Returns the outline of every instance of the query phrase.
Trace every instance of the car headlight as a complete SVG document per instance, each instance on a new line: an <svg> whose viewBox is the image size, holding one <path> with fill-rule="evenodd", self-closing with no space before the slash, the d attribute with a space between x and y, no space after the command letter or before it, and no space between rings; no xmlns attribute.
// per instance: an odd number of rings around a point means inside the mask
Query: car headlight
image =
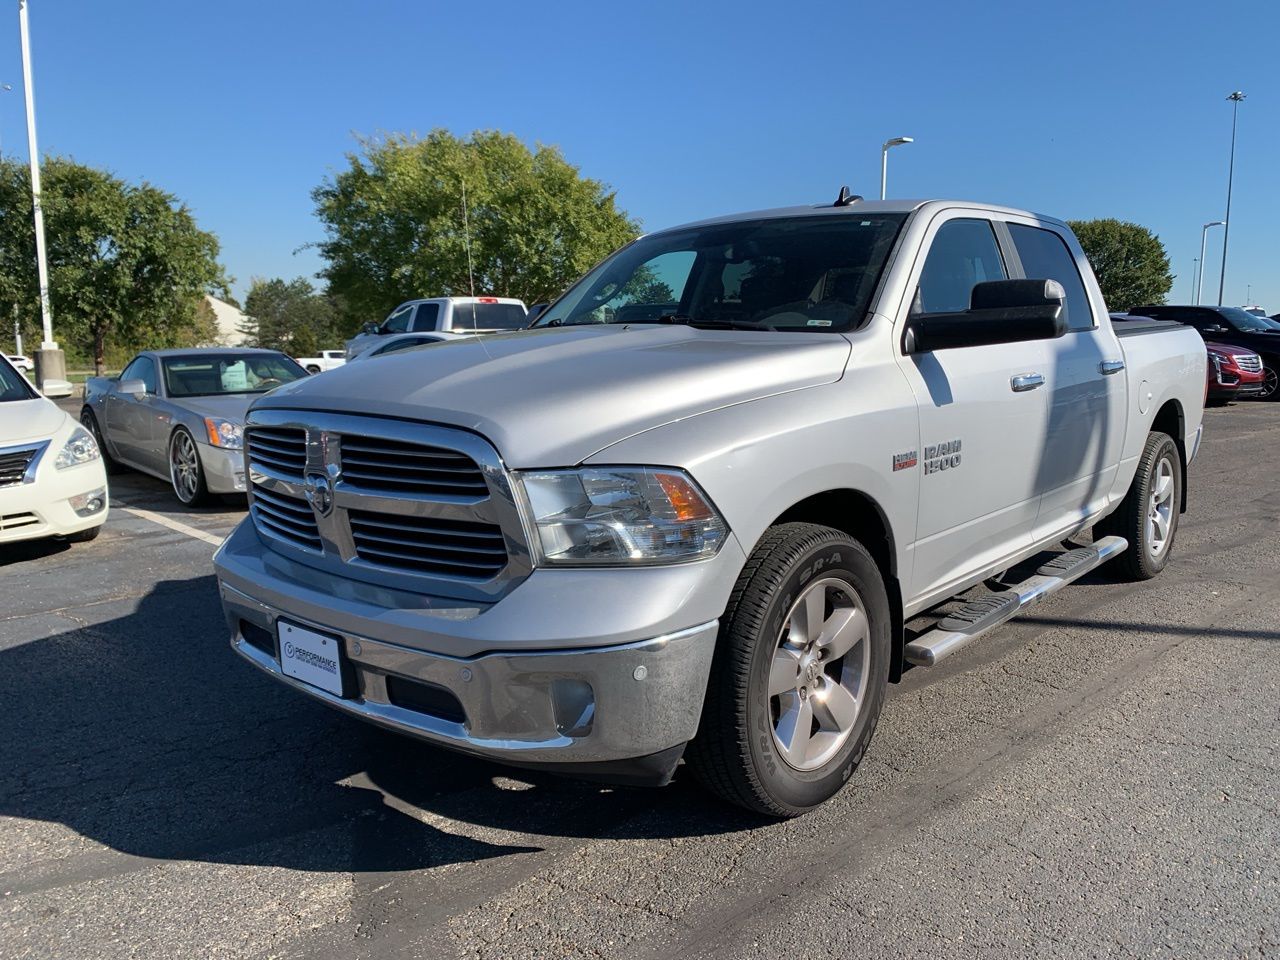
<svg viewBox="0 0 1280 960"><path fill-rule="evenodd" d="M94 437L83 426L77 426L56 457L55 464L56 469L65 469L100 459L100 452Z"/></svg>
<svg viewBox="0 0 1280 960"><path fill-rule="evenodd" d="M572 470L533 471L517 474L517 484L534 531L536 561L549 565L606 565L659 564L695 560L715 555L727 535L727 525L688 475L677 469L652 467L603 467Z"/></svg>
<svg viewBox="0 0 1280 960"><path fill-rule="evenodd" d="M229 449L241 449L243 445L243 428L240 423L220 418L205 418L204 422L206 426L209 441L212 445Z"/></svg>

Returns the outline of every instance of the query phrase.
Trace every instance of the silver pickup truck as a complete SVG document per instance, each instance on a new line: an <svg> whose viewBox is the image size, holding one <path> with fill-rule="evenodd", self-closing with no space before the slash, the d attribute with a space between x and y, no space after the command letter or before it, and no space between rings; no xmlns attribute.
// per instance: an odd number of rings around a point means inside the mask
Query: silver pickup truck
<svg viewBox="0 0 1280 960"><path fill-rule="evenodd" d="M215 556L233 648L262 671L334 707L402 733L506 762L631 783L666 783L682 758L701 781L730 801L773 816L799 815L839 791L866 752L890 683L910 664L929 666L1105 561L1118 577L1149 579L1168 563L1186 497L1185 472L1200 443L1206 356L1199 334L1184 325L1134 324L1118 337L1083 252L1064 223L1025 211L959 201L864 202L843 192L836 204L735 215L654 233L623 248L584 277L523 332L450 342L283 386L254 404L245 429L252 512Z"/></svg>

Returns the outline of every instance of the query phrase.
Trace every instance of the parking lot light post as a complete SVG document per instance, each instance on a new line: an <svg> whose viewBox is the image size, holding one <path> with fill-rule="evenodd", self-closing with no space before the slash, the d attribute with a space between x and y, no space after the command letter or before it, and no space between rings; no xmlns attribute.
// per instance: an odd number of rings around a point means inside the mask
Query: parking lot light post
<svg viewBox="0 0 1280 960"><path fill-rule="evenodd" d="M885 142L882 147L882 154L880 199L886 199L887 179L887 158L889 150L893 147L911 143L915 141L913 137L896 137Z"/></svg>
<svg viewBox="0 0 1280 960"><path fill-rule="evenodd" d="M1222 306L1225 284L1225 273L1227 261L1227 251L1229 236L1229 228L1232 194L1237 119L1239 104L1247 97L1242 91L1235 91L1226 98L1233 103L1233 112L1226 211L1224 219L1225 224L1218 299L1218 305Z"/></svg>
<svg viewBox="0 0 1280 960"><path fill-rule="evenodd" d="M6 82L7 83L0 83L0 93L4 93L12 91L12 85ZM2 141L0 141L0 157L3 153L2 146ZM1 129L0 133L2 133Z"/></svg>
<svg viewBox="0 0 1280 960"><path fill-rule="evenodd" d="M1194 299L1196 292L1196 285L1199 271L1200 259L1198 258L1193 258L1192 292L1192 298Z"/></svg>
<svg viewBox="0 0 1280 960"><path fill-rule="evenodd" d="M1213 227L1225 225L1225 221L1213 221L1203 225L1202 230L1202 237L1199 262L1201 266L1200 267L1199 277L1195 292L1195 305L1201 304L1204 272L1207 230Z"/></svg>
<svg viewBox="0 0 1280 960"><path fill-rule="evenodd" d="M40 185L39 156L37 145L28 20L28 0L19 0L20 33L30 169L40 302L42 317L42 342L35 356L36 385L42 390L46 379L66 379L65 357L53 338L51 305L49 295L48 269Z"/></svg>

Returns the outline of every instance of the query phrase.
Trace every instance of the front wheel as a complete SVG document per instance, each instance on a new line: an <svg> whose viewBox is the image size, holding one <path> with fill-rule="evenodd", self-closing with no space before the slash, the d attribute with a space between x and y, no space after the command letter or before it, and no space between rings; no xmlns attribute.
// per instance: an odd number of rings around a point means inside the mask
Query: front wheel
<svg viewBox="0 0 1280 960"><path fill-rule="evenodd" d="M169 447L169 459L171 483L176 496L185 506L197 506L207 501L209 495L202 465L196 444L190 433L184 428L178 428L171 436Z"/></svg>
<svg viewBox="0 0 1280 960"><path fill-rule="evenodd" d="M838 792L861 760L878 722L887 683L891 647L889 602L882 574L864 546L838 530L811 524L789 523L769 529L751 556L733 592L720 631L700 727L686 754L693 772L703 784L730 802L768 816L791 817L812 809Z"/></svg>
<svg viewBox="0 0 1280 960"><path fill-rule="evenodd" d="M1131 487L1117 510L1100 524L1100 532L1122 536L1128 540L1129 548L1112 562L1112 568L1129 580L1139 581L1153 578L1165 568L1171 555L1180 515L1183 478L1180 457L1174 439L1161 432L1151 432L1148 436Z"/></svg>
<svg viewBox="0 0 1280 960"><path fill-rule="evenodd" d="M1262 391L1256 396L1262 400L1280 400L1280 373L1277 368L1278 364L1277 359L1273 357L1264 357L1263 362L1263 378Z"/></svg>
<svg viewBox="0 0 1280 960"><path fill-rule="evenodd" d="M321 373L321 368L317 365L313 364L309 364L305 368L309 375L315 375Z"/></svg>

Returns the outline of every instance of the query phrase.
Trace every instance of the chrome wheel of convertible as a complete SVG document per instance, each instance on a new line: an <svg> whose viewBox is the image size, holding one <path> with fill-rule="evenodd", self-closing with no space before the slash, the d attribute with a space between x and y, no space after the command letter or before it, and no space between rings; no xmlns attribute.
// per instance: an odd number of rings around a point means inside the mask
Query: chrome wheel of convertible
<svg viewBox="0 0 1280 960"><path fill-rule="evenodd" d="M207 491L199 456L194 440L186 430L180 428L174 432L170 442L169 453L170 479L175 493L182 503L189 506L197 505L206 497Z"/></svg>

